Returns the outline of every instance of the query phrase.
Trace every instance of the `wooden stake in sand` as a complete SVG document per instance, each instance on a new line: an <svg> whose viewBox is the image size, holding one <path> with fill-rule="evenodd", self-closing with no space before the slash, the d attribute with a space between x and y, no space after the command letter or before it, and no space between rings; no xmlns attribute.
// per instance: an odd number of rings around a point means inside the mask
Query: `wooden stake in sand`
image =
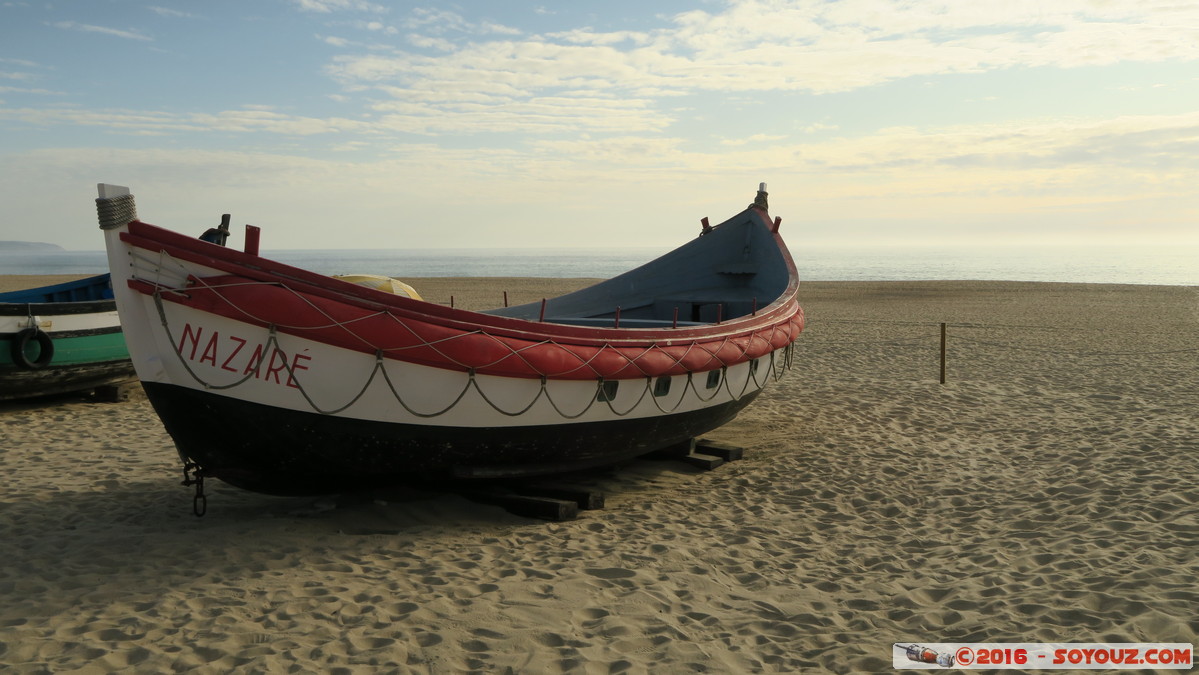
<svg viewBox="0 0 1199 675"><path fill-rule="evenodd" d="M940 323L940 384L945 384L946 380L946 343L947 323Z"/></svg>

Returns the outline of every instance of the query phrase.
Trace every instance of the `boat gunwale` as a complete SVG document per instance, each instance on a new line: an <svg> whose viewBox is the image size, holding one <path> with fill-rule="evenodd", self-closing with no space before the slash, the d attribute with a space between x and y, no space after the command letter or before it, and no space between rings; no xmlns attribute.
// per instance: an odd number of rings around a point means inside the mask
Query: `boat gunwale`
<svg viewBox="0 0 1199 675"><path fill-rule="evenodd" d="M68 301L60 302L0 302L0 316L24 316L29 315L44 316L91 314L100 314L117 311L114 298L103 300Z"/></svg>
<svg viewBox="0 0 1199 675"><path fill-rule="evenodd" d="M139 220L130 221L128 230L119 236L126 245L157 252L255 281L285 285L294 291L377 311L387 312L399 318L423 321L466 332L484 331L492 335L539 342L552 341L583 345L642 346L728 340L747 337L791 323L802 313L797 301L798 275L785 244L763 212L751 207L769 232L787 267L788 286L776 299L756 312L719 323L675 328L641 328L583 327L503 316L449 307L435 303L398 296L342 281L256 255L213 244ZM162 288L145 279L129 278L128 286L142 293L153 293L151 289Z"/></svg>
<svg viewBox="0 0 1199 675"><path fill-rule="evenodd" d="M84 288L95 287L105 288L111 286L111 275L109 271L98 274L91 274L70 280L39 286L11 290L0 293L0 303L10 303L14 302L11 298L34 294L42 294L53 293Z"/></svg>

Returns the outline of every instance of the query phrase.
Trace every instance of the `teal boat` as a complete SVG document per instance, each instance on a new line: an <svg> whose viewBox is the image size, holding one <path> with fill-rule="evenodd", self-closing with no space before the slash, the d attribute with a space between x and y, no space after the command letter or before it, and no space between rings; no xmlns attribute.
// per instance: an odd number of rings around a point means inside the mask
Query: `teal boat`
<svg viewBox="0 0 1199 675"><path fill-rule="evenodd" d="M64 283L0 294L0 401L87 390L134 381L136 377L125 342L115 305L110 275L104 274Z"/></svg>

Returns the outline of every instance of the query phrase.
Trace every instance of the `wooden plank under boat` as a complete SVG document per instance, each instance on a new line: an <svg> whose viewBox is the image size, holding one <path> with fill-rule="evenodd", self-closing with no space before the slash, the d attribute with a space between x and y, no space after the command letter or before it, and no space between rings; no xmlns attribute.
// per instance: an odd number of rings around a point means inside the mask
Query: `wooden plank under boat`
<svg viewBox="0 0 1199 675"><path fill-rule="evenodd" d="M136 377L122 333L109 273L68 282L30 289L0 293L0 401L80 391L133 381Z"/></svg>
<svg viewBox="0 0 1199 675"><path fill-rule="evenodd" d="M418 482L551 474L621 462L690 439L728 422L792 364L791 346L804 326L795 266L767 210L764 184L753 205L717 226L704 225L700 236L648 264L578 292L536 303L481 312L468 311L378 290L281 264L258 255L259 229L247 225L245 252L175 232L141 221L128 188L101 184L97 208L106 243L116 299L132 359L147 394L187 467L245 489L276 494L310 494Z"/></svg>

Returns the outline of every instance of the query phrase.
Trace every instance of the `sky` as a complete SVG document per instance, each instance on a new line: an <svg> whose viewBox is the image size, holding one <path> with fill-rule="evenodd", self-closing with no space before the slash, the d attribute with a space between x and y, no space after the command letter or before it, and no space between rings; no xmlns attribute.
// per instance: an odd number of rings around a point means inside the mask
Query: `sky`
<svg viewBox="0 0 1199 675"><path fill-rule="evenodd" d="M1189 0L796 0L392 2L364 0L75 0L0 0L0 240L44 241L77 251L103 248L94 208L96 182L130 186L141 220L196 235L230 212L236 233L245 222L263 227L263 249L290 249L675 246L698 234L700 217L717 223L747 207L762 181L789 246L854 245L1199 245L1199 3Z"/></svg>

